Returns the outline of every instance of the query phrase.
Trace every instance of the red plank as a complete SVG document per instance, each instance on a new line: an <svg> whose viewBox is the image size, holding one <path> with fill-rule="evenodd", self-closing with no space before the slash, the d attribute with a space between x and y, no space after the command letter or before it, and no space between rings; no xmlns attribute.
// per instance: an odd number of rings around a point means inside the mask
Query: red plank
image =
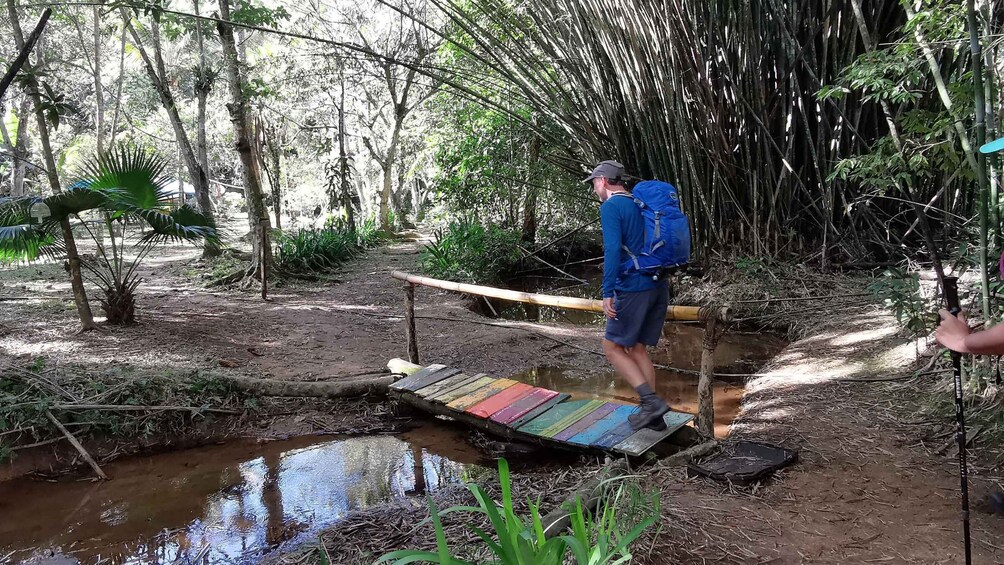
<svg viewBox="0 0 1004 565"><path fill-rule="evenodd" d="M523 397L493 414L490 419L493 421L504 424L508 424L522 417L535 408L550 400L559 394L558 392L541 388L535 388Z"/></svg>
<svg viewBox="0 0 1004 565"><path fill-rule="evenodd" d="M517 383L473 406L467 409L466 412L482 418L487 418L496 412L503 409L532 391L535 387L522 383Z"/></svg>

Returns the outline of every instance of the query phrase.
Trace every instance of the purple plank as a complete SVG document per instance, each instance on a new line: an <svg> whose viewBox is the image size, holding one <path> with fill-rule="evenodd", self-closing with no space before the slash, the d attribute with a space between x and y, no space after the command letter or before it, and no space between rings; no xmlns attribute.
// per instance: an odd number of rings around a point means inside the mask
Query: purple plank
<svg viewBox="0 0 1004 565"><path fill-rule="evenodd" d="M606 403L554 436L553 439L561 441L566 441L580 433L599 420L614 411L619 405L612 403Z"/></svg>

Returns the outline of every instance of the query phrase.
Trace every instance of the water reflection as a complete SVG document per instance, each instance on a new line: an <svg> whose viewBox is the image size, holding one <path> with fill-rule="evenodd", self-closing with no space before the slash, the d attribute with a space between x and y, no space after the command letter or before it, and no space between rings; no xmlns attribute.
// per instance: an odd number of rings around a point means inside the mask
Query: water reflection
<svg viewBox="0 0 1004 565"><path fill-rule="evenodd" d="M301 439L258 446L230 445L166 454L109 465L106 470L115 479L106 483L77 482L52 484L29 481L0 482L0 562L10 553L14 563L89 563L105 559L110 563L190 562L225 563L253 562L272 551L312 538L319 531L354 511L410 494L418 494L460 481L464 462L437 453L432 449L391 436L376 436L315 443ZM463 445L462 438L452 437L435 443ZM457 434L454 430L440 428L435 434ZM461 447L459 459L471 460Z"/></svg>

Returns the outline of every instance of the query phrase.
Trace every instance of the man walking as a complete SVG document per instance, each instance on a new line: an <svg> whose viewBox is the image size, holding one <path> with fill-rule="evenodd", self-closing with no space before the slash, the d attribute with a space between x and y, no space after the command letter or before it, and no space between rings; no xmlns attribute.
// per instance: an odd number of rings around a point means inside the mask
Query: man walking
<svg viewBox="0 0 1004 565"><path fill-rule="evenodd" d="M662 417L669 409L667 403L655 393L655 370L646 346L655 346L661 336L669 297L667 282L624 267L630 257L639 255L645 245L645 229L641 210L624 186L625 171L622 164L609 159L598 164L583 182L592 184L594 192L601 202L600 212L604 251L604 273L602 285L603 311L607 317L603 348L605 354L619 376L625 379L639 395L641 408L627 419L635 430L647 427L658 429L665 427Z"/></svg>

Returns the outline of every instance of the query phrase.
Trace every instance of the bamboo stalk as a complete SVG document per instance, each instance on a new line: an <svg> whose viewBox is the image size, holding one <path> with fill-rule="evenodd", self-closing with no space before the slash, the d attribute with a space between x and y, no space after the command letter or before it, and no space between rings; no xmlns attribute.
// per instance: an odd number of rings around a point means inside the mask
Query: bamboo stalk
<svg viewBox="0 0 1004 565"><path fill-rule="evenodd" d="M400 271L393 271L390 276L409 283L439 289L524 303L602 313L602 302L598 300L540 294L464 283L460 283L413 275ZM706 320L712 317L724 322L732 321L732 310L728 307L712 307L678 306L671 305L667 309L666 320L689 321Z"/></svg>
<svg viewBox="0 0 1004 565"><path fill-rule="evenodd" d="M107 476L96 462L84 448L80 443L65 427L59 420L55 418L49 410L45 411L46 416L59 430L73 446L99 477L103 480L108 480Z"/></svg>

